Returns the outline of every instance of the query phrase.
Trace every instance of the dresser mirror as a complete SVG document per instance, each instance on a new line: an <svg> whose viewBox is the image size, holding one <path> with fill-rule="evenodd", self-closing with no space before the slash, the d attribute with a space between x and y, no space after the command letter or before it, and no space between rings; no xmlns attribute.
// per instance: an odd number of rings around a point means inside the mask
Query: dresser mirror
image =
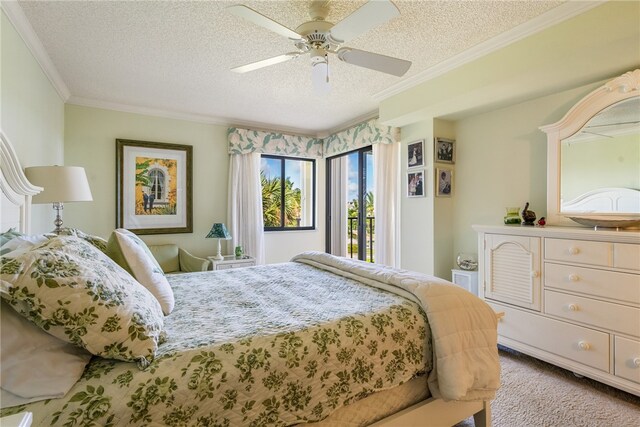
<svg viewBox="0 0 640 427"><path fill-rule="evenodd" d="M580 224L592 227L634 227L640 225L640 96L639 92L640 70L635 70L610 81L581 100L559 122L540 128L548 134L548 161L547 204L549 225L573 225Z"/></svg>

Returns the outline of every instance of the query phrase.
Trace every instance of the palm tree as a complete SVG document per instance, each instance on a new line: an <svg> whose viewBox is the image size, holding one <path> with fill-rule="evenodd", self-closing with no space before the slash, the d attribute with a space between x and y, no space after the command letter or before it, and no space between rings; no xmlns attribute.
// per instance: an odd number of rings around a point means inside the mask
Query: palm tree
<svg viewBox="0 0 640 427"><path fill-rule="evenodd" d="M264 223L266 227L281 227L282 208L281 205L282 183L280 177L267 178L261 170L261 179L263 210ZM295 186L288 176L284 183L284 217L285 221L284 226L297 226L301 211L301 189L292 187Z"/></svg>

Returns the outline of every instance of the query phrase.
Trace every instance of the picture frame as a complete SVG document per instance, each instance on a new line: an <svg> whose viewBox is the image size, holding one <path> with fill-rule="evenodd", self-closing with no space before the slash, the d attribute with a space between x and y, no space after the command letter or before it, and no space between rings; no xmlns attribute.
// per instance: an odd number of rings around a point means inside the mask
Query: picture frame
<svg viewBox="0 0 640 427"><path fill-rule="evenodd" d="M120 139L116 139L116 228L125 228L137 234L158 234L193 233L192 175L193 147L189 145Z"/></svg>
<svg viewBox="0 0 640 427"><path fill-rule="evenodd" d="M411 168L424 167L424 140L420 140L408 144L407 153L407 167Z"/></svg>
<svg viewBox="0 0 640 427"><path fill-rule="evenodd" d="M424 168L421 170L413 170L407 172L407 197L411 198L416 197L425 197L426 195L425 172Z"/></svg>
<svg viewBox="0 0 640 427"><path fill-rule="evenodd" d="M436 137L434 145L434 158L436 163L444 163L455 164L455 140Z"/></svg>
<svg viewBox="0 0 640 427"><path fill-rule="evenodd" d="M434 180L436 188L436 197L451 197L453 192L453 169L449 168L436 168L436 175Z"/></svg>

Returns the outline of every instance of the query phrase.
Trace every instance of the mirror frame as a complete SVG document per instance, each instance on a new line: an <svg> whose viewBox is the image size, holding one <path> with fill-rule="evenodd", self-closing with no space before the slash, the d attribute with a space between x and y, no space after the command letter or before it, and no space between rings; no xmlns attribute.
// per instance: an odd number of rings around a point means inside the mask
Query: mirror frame
<svg viewBox="0 0 640 427"><path fill-rule="evenodd" d="M576 223L560 212L560 195L561 141L573 135L585 126L587 122L601 111L608 107L633 97L640 96L640 68L628 72L608 82L590 93L572 107L560 121L539 128L547 134L547 223L551 225L561 225L576 226ZM610 214L574 214L570 216L583 218L610 216L617 219L636 218L633 214L624 215Z"/></svg>

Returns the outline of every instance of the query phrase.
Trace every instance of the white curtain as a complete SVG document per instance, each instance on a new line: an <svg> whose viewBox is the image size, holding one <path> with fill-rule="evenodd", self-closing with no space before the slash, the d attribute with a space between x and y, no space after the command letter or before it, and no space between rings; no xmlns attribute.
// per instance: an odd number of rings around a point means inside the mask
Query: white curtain
<svg viewBox="0 0 640 427"><path fill-rule="evenodd" d="M347 204L348 182L348 171L347 167L348 161L347 156L341 156L331 160L331 210L330 214L331 222L330 221L331 254L339 256L346 256L347 244Z"/></svg>
<svg viewBox="0 0 640 427"><path fill-rule="evenodd" d="M398 214L398 168L400 144L396 142L388 144L379 143L373 145L375 196L374 200L375 224L374 258L376 263L396 267L397 228Z"/></svg>
<svg viewBox="0 0 640 427"><path fill-rule="evenodd" d="M230 154L228 209L228 219L229 231L232 237L231 242L232 248L238 245L243 246L245 253L256 258L256 264L264 264L265 260L264 251L264 231L261 183L260 178L261 156L258 152L248 154Z"/></svg>

